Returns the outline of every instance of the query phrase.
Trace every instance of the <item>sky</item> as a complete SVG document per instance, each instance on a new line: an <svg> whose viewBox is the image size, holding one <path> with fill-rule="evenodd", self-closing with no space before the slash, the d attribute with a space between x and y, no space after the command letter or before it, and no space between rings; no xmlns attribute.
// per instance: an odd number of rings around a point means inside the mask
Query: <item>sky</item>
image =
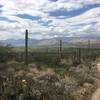
<svg viewBox="0 0 100 100"><path fill-rule="evenodd" d="M82 37L95 36L100 37L100 0L0 0L0 40L11 39L19 39L24 38L25 30L26 29L30 30L29 31L29 36L30 38L39 39L43 39L57 37Z"/></svg>

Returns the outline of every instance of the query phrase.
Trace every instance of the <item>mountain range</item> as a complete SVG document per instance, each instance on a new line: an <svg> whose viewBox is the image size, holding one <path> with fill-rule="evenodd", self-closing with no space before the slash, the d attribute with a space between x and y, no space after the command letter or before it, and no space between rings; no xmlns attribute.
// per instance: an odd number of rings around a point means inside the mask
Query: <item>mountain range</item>
<svg viewBox="0 0 100 100"><path fill-rule="evenodd" d="M55 37L57 38L43 39L40 40L29 38L28 42L29 46L33 47L40 46L57 46L58 45L59 47L60 41L61 39L63 44L65 46L75 46L80 44L81 46L81 44L86 45L88 44L88 40L90 40L92 44L100 45L100 37ZM12 39L9 39L5 40L0 40L0 44L5 45L9 44L13 46L18 47L24 46L25 42L25 40L23 39L16 39L18 40Z"/></svg>

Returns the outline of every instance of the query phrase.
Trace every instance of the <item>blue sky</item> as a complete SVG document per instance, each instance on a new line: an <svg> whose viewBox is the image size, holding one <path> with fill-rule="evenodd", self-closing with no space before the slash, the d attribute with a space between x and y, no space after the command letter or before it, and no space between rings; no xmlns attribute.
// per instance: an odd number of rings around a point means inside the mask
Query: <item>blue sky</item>
<svg viewBox="0 0 100 100"><path fill-rule="evenodd" d="M88 36L92 35L95 36L100 36L100 0L26 0L0 0L0 39L10 39L14 38L15 39L24 38L24 33L26 28L29 29L29 33L30 38L40 39L45 38L60 37L58 36L66 37L64 36L71 37L77 37Z"/></svg>

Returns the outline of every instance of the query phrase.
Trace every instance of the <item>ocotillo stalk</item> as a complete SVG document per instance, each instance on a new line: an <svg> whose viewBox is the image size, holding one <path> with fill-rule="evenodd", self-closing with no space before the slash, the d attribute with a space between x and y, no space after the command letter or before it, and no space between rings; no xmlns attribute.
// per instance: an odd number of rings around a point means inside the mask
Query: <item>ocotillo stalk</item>
<svg viewBox="0 0 100 100"><path fill-rule="evenodd" d="M62 58L62 40L60 40L60 45L59 50L60 58Z"/></svg>
<svg viewBox="0 0 100 100"><path fill-rule="evenodd" d="M88 40L87 51L87 52L90 57L90 40Z"/></svg>
<svg viewBox="0 0 100 100"><path fill-rule="evenodd" d="M90 49L90 40L88 40L88 49Z"/></svg>
<svg viewBox="0 0 100 100"><path fill-rule="evenodd" d="M78 48L78 63L81 63L81 48Z"/></svg>
<svg viewBox="0 0 100 100"><path fill-rule="evenodd" d="M48 46L46 49L46 54L48 54Z"/></svg>
<svg viewBox="0 0 100 100"><path fill-rule="evenodd" d="M77 64L80 64L81 63L81 48L77 48L76 50L78 51L76 51L76 59L75 60ZM77 60L76 59L77 59Z"/></svg>
<svg viewBox="0 0 100 100"><path fill-rule="evenodd" d="M26 28L25 33L25 65L28 65L28 30Z"/></svg>

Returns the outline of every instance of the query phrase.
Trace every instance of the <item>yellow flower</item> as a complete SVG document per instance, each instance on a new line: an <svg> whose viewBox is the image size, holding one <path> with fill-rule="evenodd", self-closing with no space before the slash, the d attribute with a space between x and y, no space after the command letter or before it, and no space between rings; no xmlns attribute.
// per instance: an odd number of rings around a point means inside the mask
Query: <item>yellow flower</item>
<svg viewBox="0 0 100 100"><path fill-rule="evenodd" d="M27 81L26 80L22 80L22 83L27 83Z"/></svg>

